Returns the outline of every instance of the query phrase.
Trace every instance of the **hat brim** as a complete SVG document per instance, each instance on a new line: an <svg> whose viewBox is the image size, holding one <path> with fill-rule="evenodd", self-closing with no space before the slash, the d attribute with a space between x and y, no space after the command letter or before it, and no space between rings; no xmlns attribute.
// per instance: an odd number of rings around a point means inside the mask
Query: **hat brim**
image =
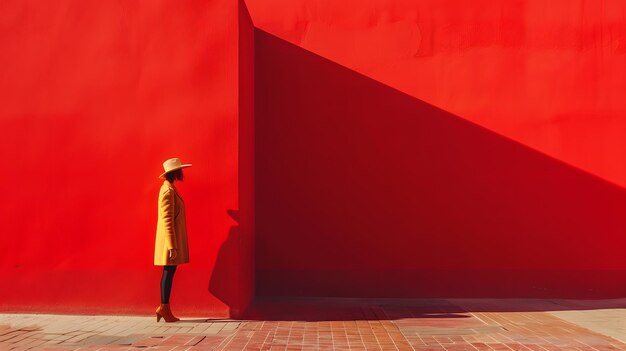
<svg viewBox="0 0 626 351"><path fill-rule="evenodd" d="M165 177L165 174L169 173L176 170L192 166L192 164L184 164L170 170L168 171L163 173L158 177L161 178L161 179Z"/></svg>

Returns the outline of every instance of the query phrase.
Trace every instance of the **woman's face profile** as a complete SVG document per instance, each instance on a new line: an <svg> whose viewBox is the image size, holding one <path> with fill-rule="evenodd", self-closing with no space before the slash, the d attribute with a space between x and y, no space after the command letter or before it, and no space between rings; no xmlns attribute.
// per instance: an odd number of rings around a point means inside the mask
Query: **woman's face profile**
<svg viewBox="0 0 626 351"><path fill-rule="evenodd" d="M183 170L181 169L179 170L178 171L176 177L177 180L182 181L183 181L184 177Z"/></svg>

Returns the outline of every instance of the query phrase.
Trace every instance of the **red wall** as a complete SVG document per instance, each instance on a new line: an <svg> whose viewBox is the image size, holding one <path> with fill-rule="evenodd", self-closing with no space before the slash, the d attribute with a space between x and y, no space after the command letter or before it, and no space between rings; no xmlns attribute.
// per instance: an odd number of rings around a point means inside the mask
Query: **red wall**
<svg viewBox="0 0 626 351"><path fill-rule="evenodd" d="M255 176L254 169L255 163L254 84L254 27L248 10L243 0L239 0L239 69L238 73L239 79L239 112L238 139L239 151L238 155L239 161L239 183L240 235L235 246L238 257L235 267L236 272L239 272L237 284L230 284L234 289L233 294L237 296L239 309L235 315L242 316L255 294L255 239ZM232 280L233 276L225 276L224 281Z"/></svg>
<svg viewBox="0 0 626 351"><path fill-rule="evenodd" d="M180 267L176 275L172 297L173 310L182 315L223 316L240 314L252 297L251 220L250 193L240 193L239 165L254 162L250 155L239 159L239 120L250 120L250 111L241 116L239 84L252 78L237 79L239 70L239 22L247 19L239 15L237 1L55 1L4 1L0 7L0 26L6 29L0 39L0 124L3 134L0 143L5 164L2 176L4 201L2 207L4 253L0 258L3 279L0 283L0 311L104 312L150 314L159 302L160 270L152 265L156 218L156 199L161 182L158 178L163 160L177 156L195 165L186 171L186 180L178 186L187 204L191 264Z"/></svg>
<svg viewBox="0 0 626 351"><path fill-rule="evenodd" d="M96 312L150 314L158 301L159 269L152 265L157 193L162 160L176 155L193 164L180 188L187 204L192 263L181 268L176 275L172 303L179 315L241 316L253 295L256 263L257 294L380 296L624 296L626 261L619 249L625 245L626 182L624 105L626 36L625 7L620 1L457 1L368 0L359 2L247 0L257 31L244 8L235 1L127 1L115 2L55 0L50 2L6 1L0 5L0 26L11 29L0 37L0 126L5 134L0 141L5 156L3 221L6 255L1 255L0 311Z"/></svg>
<svg viewBox="0 0 626 351"><path fill-rule="evenodd" d="M494 0L465 1L455 0L379 0L349 1L297 0L248 0L247 4L257 27L299 46L390 86L621 186L626 186L626 165L619 161L626 158L626 119L622 118L626 110L622 92L626 91L626 67L623 63L626 56L626 3L619 0L562 0L548 2L537 0L502 1Z"/></svg>
<svg viewBox="0 0 626 351"><path fill-rule="evenodd" d="M404 296L524 296L610 297L626 295L626 259L620 249L626 244L626 163L626 146L623 92L626 88L626 38L625 5L620 1L512 1L414 1L386 0L358 2L251 0L247 2L256 26L256 95L257 293L263 295Z"/></svg>

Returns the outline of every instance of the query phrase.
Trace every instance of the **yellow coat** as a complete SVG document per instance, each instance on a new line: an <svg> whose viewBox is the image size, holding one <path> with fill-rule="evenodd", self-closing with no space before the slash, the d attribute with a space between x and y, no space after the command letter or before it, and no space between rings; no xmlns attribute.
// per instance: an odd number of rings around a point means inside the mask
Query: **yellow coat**
<svg viewBox="0 0 626 351"><path fill-rule="evenodd" d="M160 266L169 265L175 265L189 263L188 243L185 216L185 208L183 200L178 194L175 188L169 181L165 180L160 189L158 203L158 218L156 235L154 261L154 265ZM177 257L173 260L169 259L168 249L177 249Z"/></svg>

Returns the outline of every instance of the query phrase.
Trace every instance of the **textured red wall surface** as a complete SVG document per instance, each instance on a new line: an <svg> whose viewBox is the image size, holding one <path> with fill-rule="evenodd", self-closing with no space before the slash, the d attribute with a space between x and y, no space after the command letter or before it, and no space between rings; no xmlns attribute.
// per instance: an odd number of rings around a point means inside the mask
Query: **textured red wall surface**
<svg viewBox="0 0 626 351"><path fill-rule="evenodd" d="M152 265L157 210L156 205L163 160L175 156L194 164L178 188L186 201L191 263L180 268L176 274L172 296L173 310L180 314L222 316L239 314L252 296L251 255L241 250L251 251L251 214L240 213L240 200L252 195L239 193L239 158L238 5L236 1L56 1L3 1L0 7L0 27L4 28L0 41L0 123L3 134L0 144L5 165L3 173L2 238L0 305L1 310L28 311L152 313L159 301L160 269ZM253 162L250 155L243 162Z"/></svg>
<svg viewBox="0 0 626 351"><path fill-rule="evenodd" d="M626 137L626 104L621 96L626 89L626 5L620 1L455 1L366 0L361 2L248 0L249 8L258 30L256 39L257 251L257 294L392 296L546 296L601 297L626 295L626 259L620 250L626 243Z"/></svg>
<svg viewBox="0 0 626 351"><path fill-rule="evenodd" d="M254 99L254 28L251 17L243 0L239 0L239 7L239 112L239 132L238 136L239 146L239 197L240 219L240 237L237 241L236 252L238 259L235 267L239 274L237 284L229 285L237 288L234 292L238 299L241 310L237 311L237 316L242 314L255 293L255 239L255 175L254 171L255 159ZM233 277L225 277L226 281Z"/></svg>

